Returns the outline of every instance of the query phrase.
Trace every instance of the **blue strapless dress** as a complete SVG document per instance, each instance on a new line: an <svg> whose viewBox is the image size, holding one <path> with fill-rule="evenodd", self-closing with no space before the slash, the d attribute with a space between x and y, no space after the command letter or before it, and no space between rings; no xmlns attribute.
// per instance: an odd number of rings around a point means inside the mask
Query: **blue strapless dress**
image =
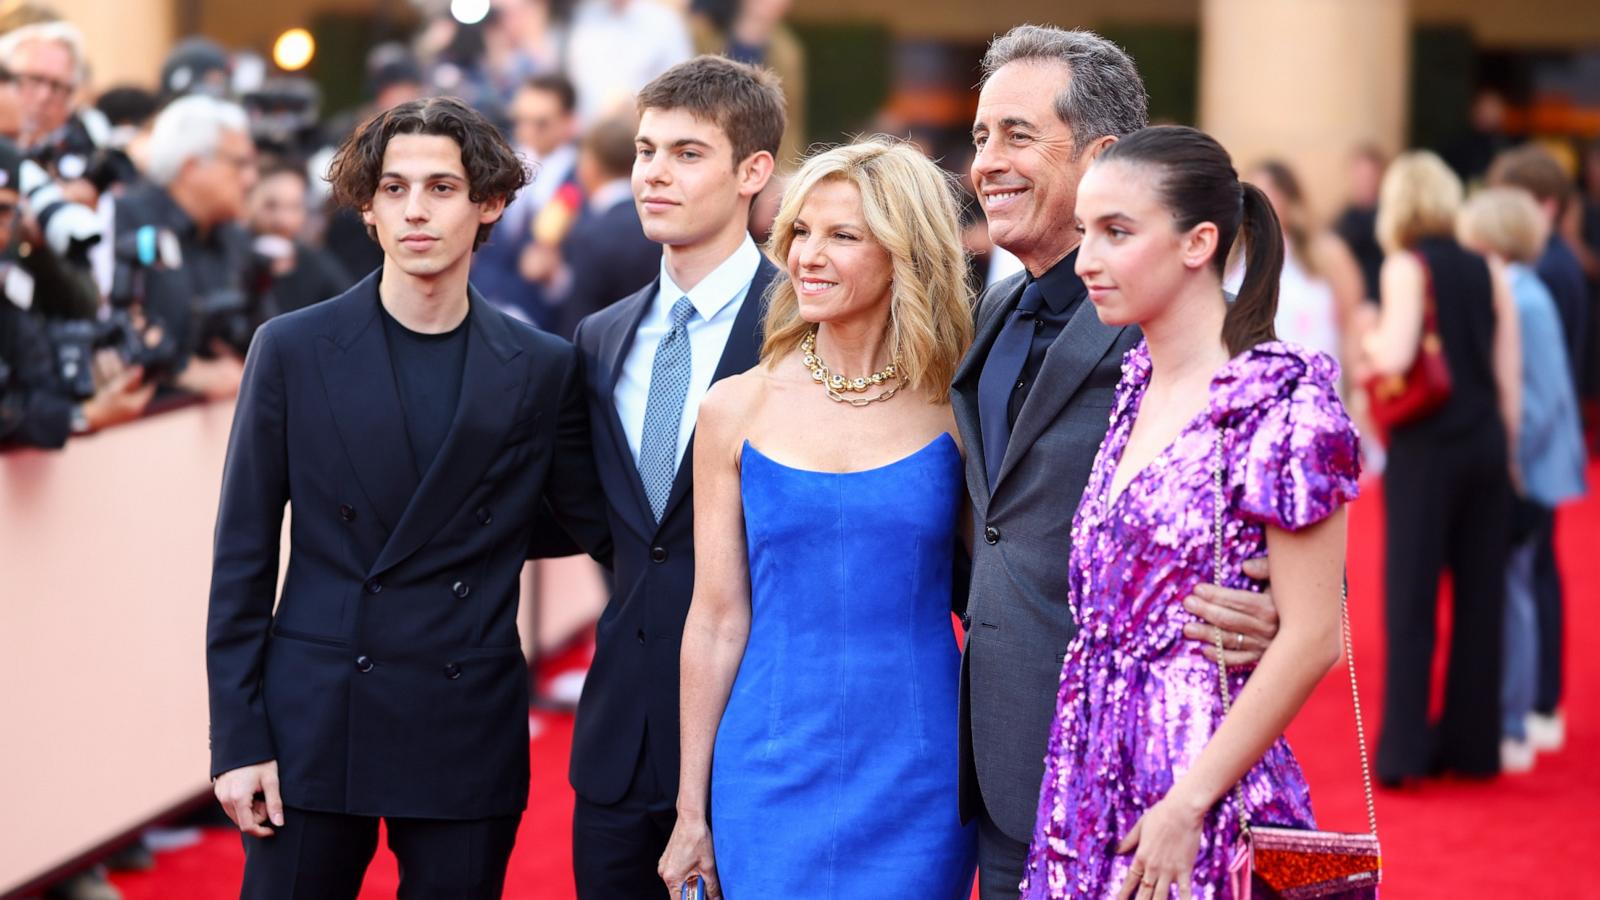
<svg viewBox="0 0 1600 900"><path fill-rule="evenodd" d="M902 898L941 900L970 897L975 861L975 831L959 823L957 730L959 657L950 616L953 541L960 503L966 502L961 461L955 442L947 433L907 458L863 472L836 474L796 469L774 462L747 442L742 449L741 484L750 570L752 615L748 644L715 739L711 795L711 826L720 879L728 900L828 900Z"/></svg>

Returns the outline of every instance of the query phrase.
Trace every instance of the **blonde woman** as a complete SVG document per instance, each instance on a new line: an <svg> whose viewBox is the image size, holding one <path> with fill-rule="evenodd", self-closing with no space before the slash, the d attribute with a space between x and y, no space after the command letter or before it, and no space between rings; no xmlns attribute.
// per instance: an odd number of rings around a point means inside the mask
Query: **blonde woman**
<svg viewBox="0 0 1600 900"><path fill-rule="evenodd" d="M1405 375L1418 355L1428 302L1435 306L1438 336L1453 384L1449 398L1436 412L1391 429L1385 473L1387 663L1383 717L1376 762L1378 780L1390 786L1444 772L1471 777L1489 777L1499 772L1501 634L1512 493L1509 471L1520 415L1520 351L1515 306L1501 265L1463 249L1453 237L1464 191L1458 177L1433 153L1419 150L1398 156L1382 179L1376 233L1387 254L1380 272L1380 316L1377 326L1361 341L1366 370L1383 375ZM1453 621L1442 713L1435 724L1428 717L1440 578L1447 568L1453 576Z"/></svg>
<svg viewBox="0 0 1600 900"><path fill-rule="evenodd" d="M771 291L760 364L714 386L700 407L695 452L696 580L682 645L682 753L677 824L660 866L669 889L700 874L711 897L964 898L972 891L975 833L960 823L957 801L957 698L959 655L949 619L953 550L966 505L962 452L947 395L953 372L971 340L972 317L954 195L944 173L910 145L876 138L823 152L807 161L787 189L767 251L790 276Z"/></svg>
<svg viewBox="0 0 1600 900"><path fill-rule="evenodd" d="M1534 712L1541 654L1560 654L1560 646L1540 647L1537 595L1536 558L1542 542L1549 541L1554 527L1554 507L1584 494L1585 450L1558 305L1534 269L1544 250L1549 229L1532 194L1519 188L1499 187L1477 192L1463 208L1457 228L1461 245L1504 264L1516 307L1522 348L1520 428L1514 459L1521 477L1512 520L1512 543L1507 568L1500 757L1503 772L1530 771L1535 759L1526 719Z"/></svg>

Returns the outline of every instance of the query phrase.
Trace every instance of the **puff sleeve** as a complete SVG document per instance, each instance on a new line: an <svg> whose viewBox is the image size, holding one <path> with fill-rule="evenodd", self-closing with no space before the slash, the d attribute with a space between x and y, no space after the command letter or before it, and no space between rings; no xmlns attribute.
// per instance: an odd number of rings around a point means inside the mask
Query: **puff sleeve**
<svg viewBox="0 0 1600 900"><path fill-rule="evenodd" d="M1330 516L1338 507L1357 498L1360 469L1359 437L1335 390L1339 367L1329 356L1292 345L1279 345L1262 352L1273 357L1260 373L1259 393L1248 415L1241 417L1235 460L1240 469L1239 511L1244 517L1296 532Z"/></svg>

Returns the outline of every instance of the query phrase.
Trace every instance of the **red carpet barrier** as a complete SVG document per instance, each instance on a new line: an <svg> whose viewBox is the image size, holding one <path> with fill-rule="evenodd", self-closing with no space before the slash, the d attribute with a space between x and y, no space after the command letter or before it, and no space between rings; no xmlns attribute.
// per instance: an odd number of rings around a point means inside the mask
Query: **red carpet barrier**
<svg viewBox="0 0 1600 900"><path fill-rule="evenodd" d="M233 404L193 405L69 443L61 452L0 452L0 736L0 896L17 891L209 793L208 719L203 650L213 525ZM605 601L597 567L582 557L550 562L525 573L523 635L549 651L595 620ZM534 584L544 601L537 604L538 628L532 623Z"/></svg>
<svg viewBox="0 0 1600 900"><path fill-rule="evenodd" d="M0 834L0 894L121 836L209 789L203 642L212 531L232 404L189 407L71 442L64 451L0 453L0 729Z"/></svg>

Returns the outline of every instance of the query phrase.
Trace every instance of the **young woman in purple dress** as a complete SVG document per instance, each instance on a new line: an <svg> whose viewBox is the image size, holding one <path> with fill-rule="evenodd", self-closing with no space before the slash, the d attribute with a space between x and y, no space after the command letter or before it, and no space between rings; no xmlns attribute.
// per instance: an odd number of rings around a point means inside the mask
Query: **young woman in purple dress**
<svg viewBox="0 0 1600 900"><path fill-rule="evenodd" d="M1256 825L1314 826L1305 778L1281 735L1339 653L1341 579L1345 556L1345 504L1357 495L1358 439L1335 391L1338 366L1324 355L1274 340L1273 324L1284 240L1268 201L1257 188L1240 182L1225 150L1213 138L1189 128L1157 127L1135 133L1107 149L1079 186L1076 216L1083 240L1076 267L1103 322L1140 325L1146 340L1127 354L1111 420L1073 525L1070 602L1080 628L1066 655L1023 894L1027 898L1089 897L1156 898L1225 897L1229 857L1239 838L1240 800ZM1181 603L1200 581L1246 589L1241 564L1266 550L1281 630L1252 674L1229 667L1233 708L1225 715L1216 664L1181 633L1195 618ZM1247 275L1231 304L1220 287L1224 264L1236 236L1245 243ZM1213 572L1215 473L1223 469L1224 566Z"/></svg>

